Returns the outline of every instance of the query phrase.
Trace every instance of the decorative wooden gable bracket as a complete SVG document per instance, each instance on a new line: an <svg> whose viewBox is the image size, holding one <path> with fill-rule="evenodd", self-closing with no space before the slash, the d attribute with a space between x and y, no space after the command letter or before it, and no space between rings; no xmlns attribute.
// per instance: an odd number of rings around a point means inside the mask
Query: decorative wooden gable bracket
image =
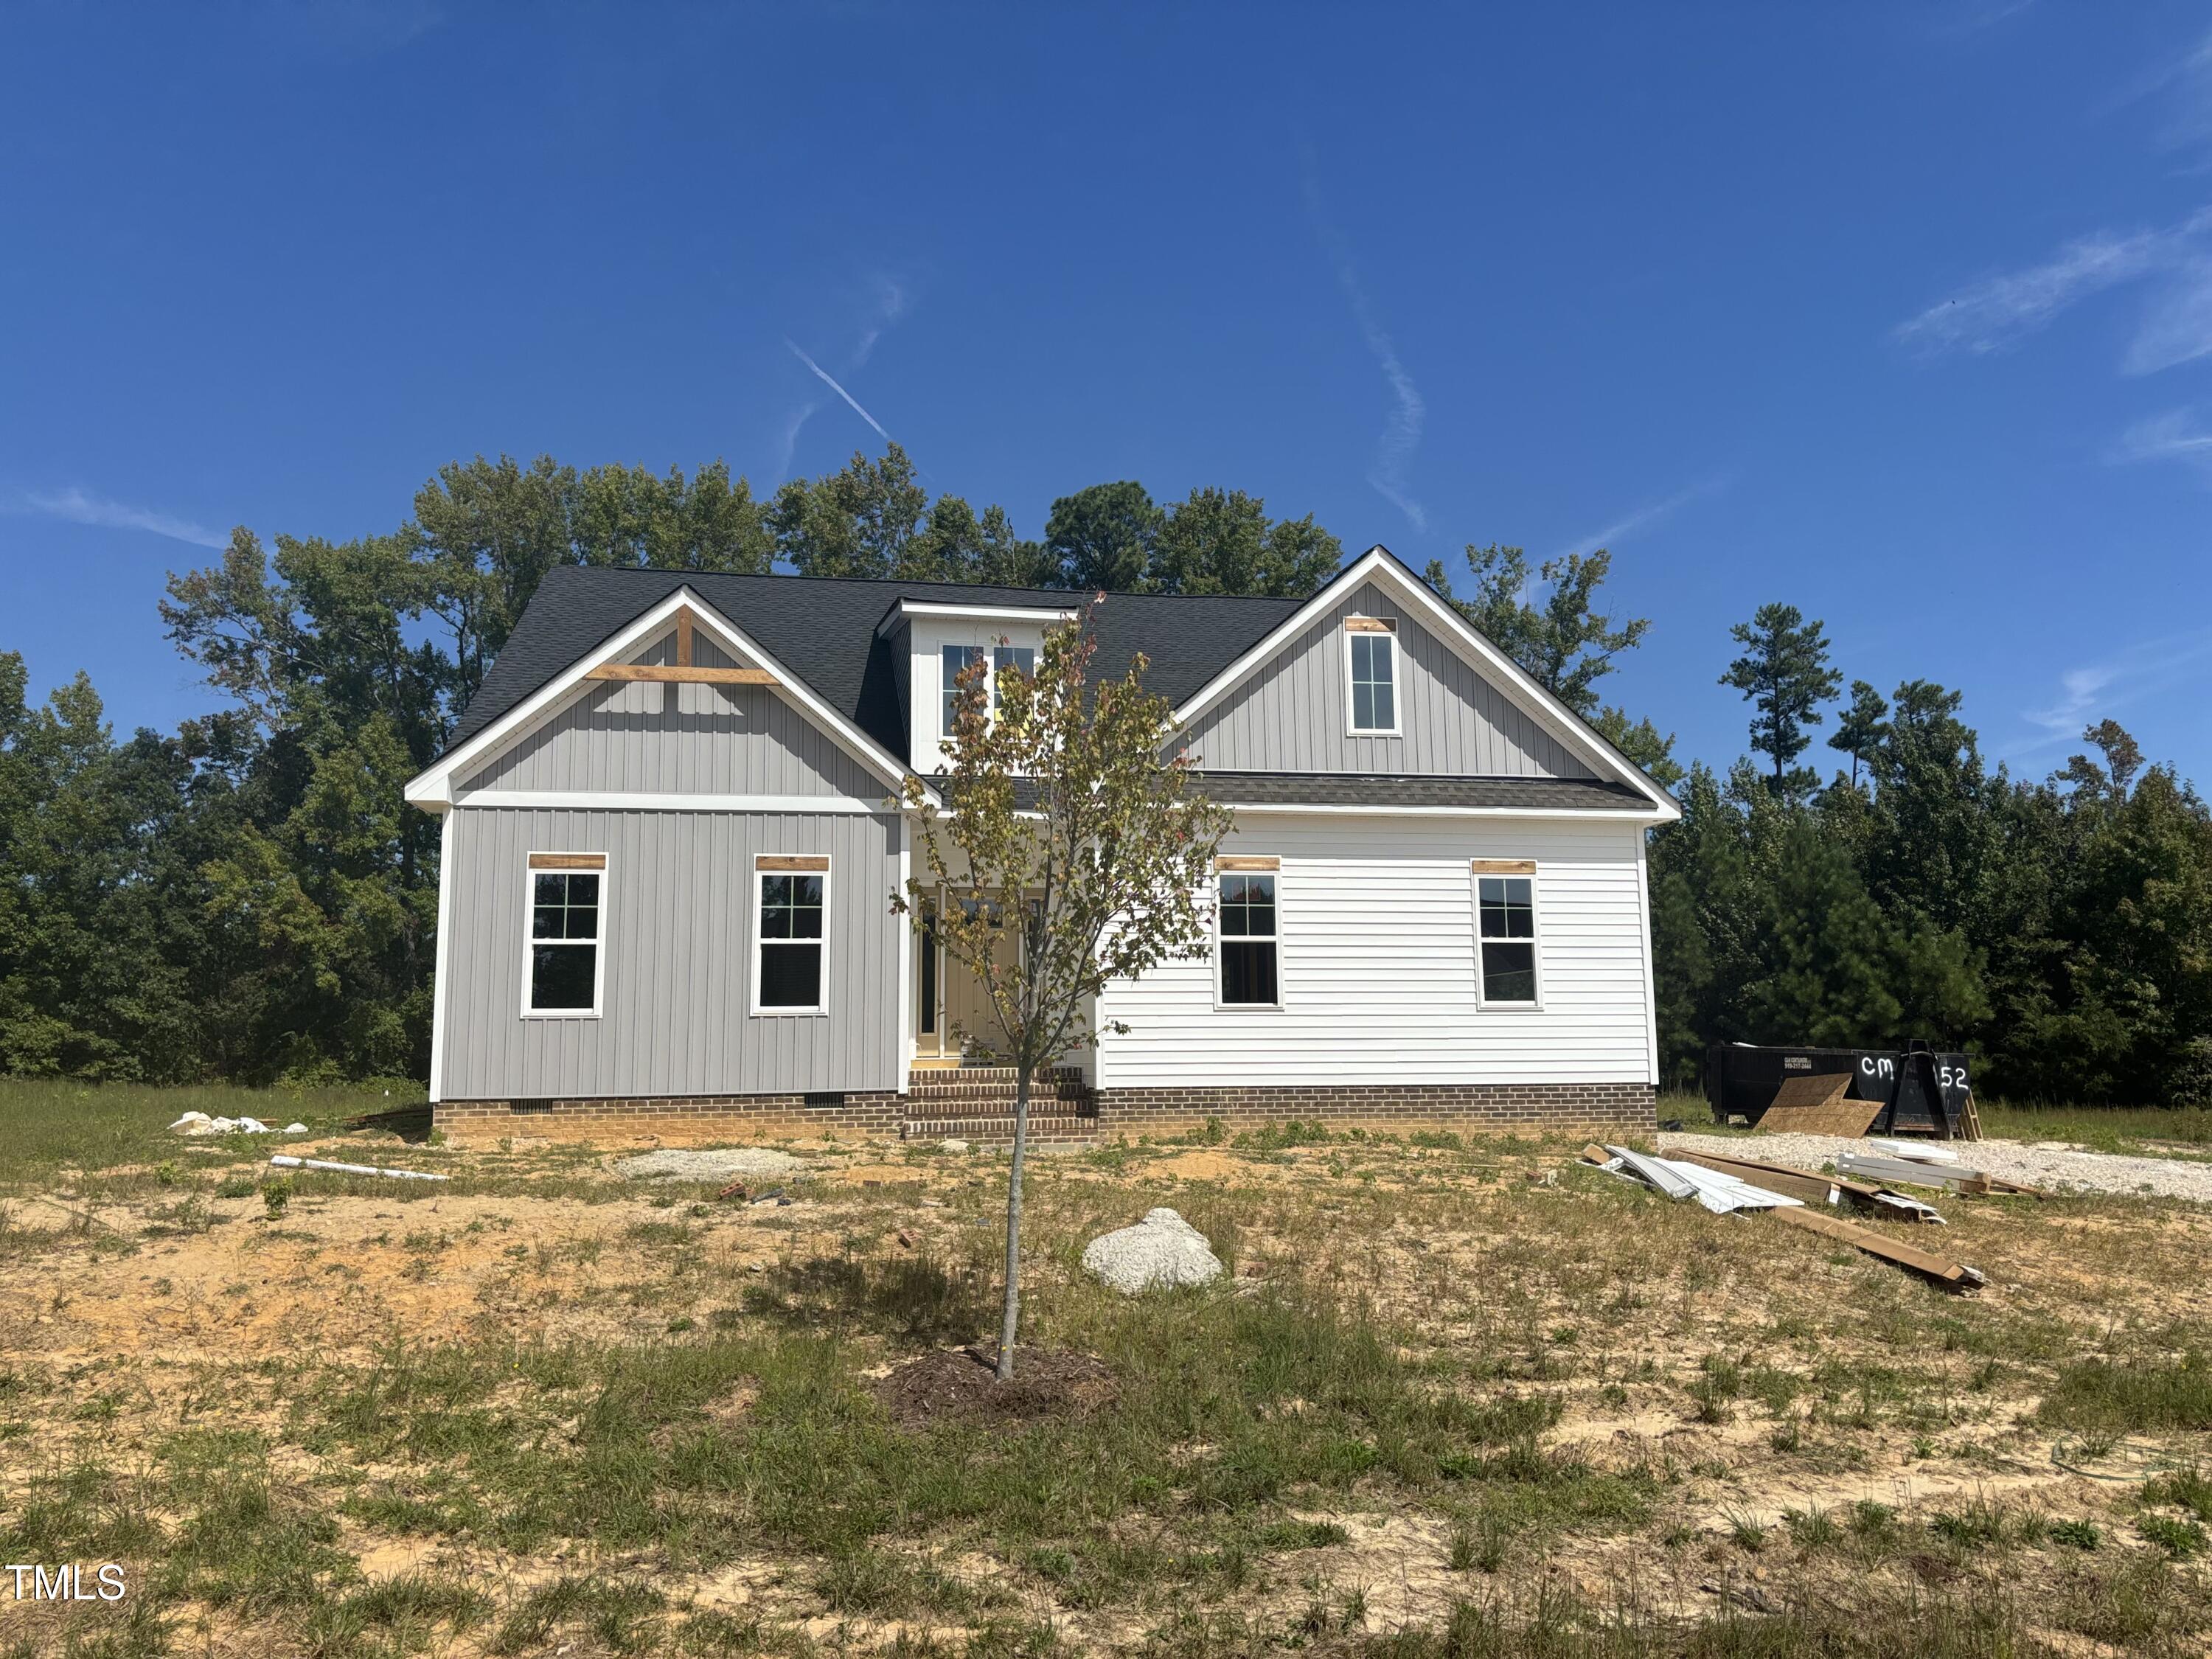
<svg viewBox="0 0 2212 1659"><path fill-rule="evenodd" d="M676 611L677 660L674 665L605 664L589 670L584 678L597 681L681 683L774 687L780 684L772 673L761 669L698 666L693 663L694 612L687 606Z"/></svg>

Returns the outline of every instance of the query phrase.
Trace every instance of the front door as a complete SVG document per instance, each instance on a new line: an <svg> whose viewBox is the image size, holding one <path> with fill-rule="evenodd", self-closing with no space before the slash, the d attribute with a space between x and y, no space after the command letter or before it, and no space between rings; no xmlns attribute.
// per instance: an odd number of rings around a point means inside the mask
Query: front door
<svg viewBox="0 0 2212 1659"><path fill-rule="evenodd" d="M978 1050L1001 1047L1006 1041L981 976L968 967L948 958L944 964L945 1047L950 1051L957 1037L965 1037L959 1048L963 1055L974 1055ZM1013 967L1019 944L1018 930L1006 925L998 905L978 899L959 900L967 913L989 912L994 927L994 956L1002 969Z"/></svg>

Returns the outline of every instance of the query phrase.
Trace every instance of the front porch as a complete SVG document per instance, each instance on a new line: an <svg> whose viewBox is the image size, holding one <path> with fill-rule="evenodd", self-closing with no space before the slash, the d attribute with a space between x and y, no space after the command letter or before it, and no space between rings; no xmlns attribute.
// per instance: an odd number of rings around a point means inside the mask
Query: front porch
<svg viewBox="0 0 2212 1659"><path fill-rule="evenodd" d="M957 1059L948 1063L917 1064L910 1073L905 1115L898 1131L902 1140L961 1139L975 1145L1005 1146L1012 1143L1018 1073L1011 1066L958 1063ZM1031 1150L1088 1147L1097 1142L1097 1109L1095 1093L1080 1067L1060 1066L1041 1070L1032 1079L1028 1143Z"/></svg>

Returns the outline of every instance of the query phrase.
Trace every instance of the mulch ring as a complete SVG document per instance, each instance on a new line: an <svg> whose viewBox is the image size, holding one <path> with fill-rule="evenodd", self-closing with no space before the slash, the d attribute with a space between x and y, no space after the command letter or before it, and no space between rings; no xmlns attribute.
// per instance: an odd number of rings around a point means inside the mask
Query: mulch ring
<svg viewBox="0 0 2212 1659"><path fill-rule="evenodd" d="M1002 1384L996 1377L996 1345L976 1344L963 1348L938 1351L901 1365L874 1382L874 1391L895 1422L909 1428L924 1428L939 1421L1026 1422L1056 1417L1082 1417L1114 1403L1119 1387L1108 1364L1095 1357L1058 1350L1017 1347L1014 1377Z"/></svg>

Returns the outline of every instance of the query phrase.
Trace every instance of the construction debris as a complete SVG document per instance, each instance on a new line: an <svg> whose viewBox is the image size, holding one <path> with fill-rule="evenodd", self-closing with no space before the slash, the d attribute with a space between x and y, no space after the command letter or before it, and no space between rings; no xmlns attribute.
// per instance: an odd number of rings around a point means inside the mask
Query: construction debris
<svg viewBox="0 0 2212 1659"><path fill-rule="evenodd" d="M1776 1213L1787 1224L1800 1227L1850 1244L1862 1251L1923 1275L1941 1288L1958 1291L1981 1287L1987 1280L1978 1269L1893 1240L1880 1233L1832 1215L1800 1209Z"/></svg>
<svg viewBox="0 0 2212 1659"><path fill-rule="evenodd" d="M270 1157L270 1163L273 1167L313 1170L339 1174L441 1182L451 1179L447 1174L385 1168L277 1154Z"/></svg>
<svg viewBox="0 0 2212 1659"><path fill-rule="evenodd" d="M1804 1200L1755 1186L1711 1166L1720 1159L1700 1154L1697 1162L1655 1158L1625 1148L1592 1145L1584 1148L1583 1160L1623 1178L1639 1181L1678 1199L1692 1194L1672 1192L1670 1187L1686 1184L1705 1207L1722 1213L1744 1209L1768 1209L1785 1224L1822 1234L1925 1276L1945 1290L1977 1288L1986 1281L1978 1270L1908 1245L1807 1204ZM1875 1200L1901 1197L1869 1189L1869 1196ZM1899 1207L1911 1209L1917 1201L1904 1199ZM1793 1178L1806 1179L1802 1172L1792 1172Z"/></svg>
<svg viewBox="0 0 2212 1659"><path fill-rule="evenodd" d="M1676 1160L1696 1163L1774 1191L1791 1194L1809 1202L1837 1206L1846 1199L1860 1207L1887 1212L1894 1218L1942 1224L1945 1218L1923 1201L1870 1184L1784 1165L1677 1147Z"/></svg>
<svg viewBox="0 0 2212 1659"><path fill-rule="evenodd" d="M1846 1097L1853 1081L1850 1073L1821 1075L1800 1075L1784 1079L1756 1125L1759 1133L1800 1133L1863 1136L1883 1109L1881 1101Z"/></svg>
<svg viewBox="0 0 2212 1659"><path fill-rule="evenodd" d="M280 1133L275 1127L251 1116L228 1117L213 1117L196 1110L186 1112L167 1127L172 1131L189 1136L213 1136L235 1133L254 1134ZM295 1123L281 1131L285 1133L307 1133L306 1125Z"/></svg>
<svg viewBox="0 0 2212 1659"><path fill-rule="evenodd" d="M1650 1185L1674 1200L1694 1196L1702 1206L1717 1214L1744 1209L1802 1206L1802 1200L1753 1185L1735 1176L1692 1163L1656 1158L1622 1147L1585 1148L1584 1158L1609 1172ZM1592 1151L1601 1152L1600 1158L1590 1158Z"/></svg>

